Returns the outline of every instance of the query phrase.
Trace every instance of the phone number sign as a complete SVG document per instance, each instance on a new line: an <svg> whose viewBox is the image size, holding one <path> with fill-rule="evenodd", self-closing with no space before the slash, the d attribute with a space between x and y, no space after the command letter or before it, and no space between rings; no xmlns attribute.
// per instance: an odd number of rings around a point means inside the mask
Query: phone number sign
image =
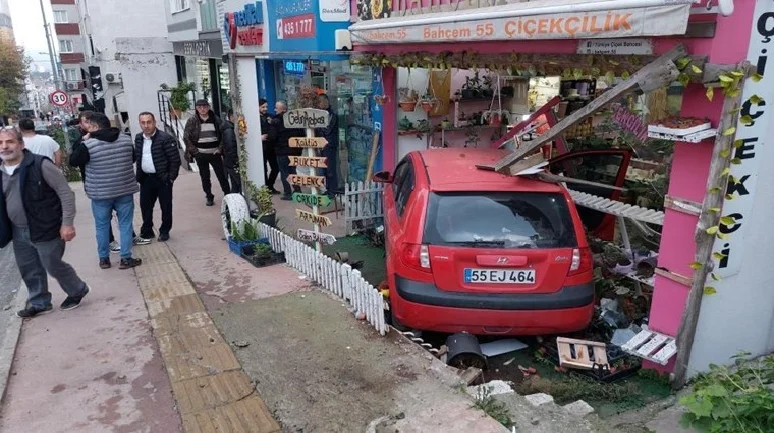
<svg viewBox="0 0 774 433"><path fill-rule="evenodd" d="M314 14L303 14L305 15L300 15L281 18L276 20L277 32L277 38L281 40L286 39L293 39L314 38L316 35L316 29L315 25L316 19Z"/></svg>

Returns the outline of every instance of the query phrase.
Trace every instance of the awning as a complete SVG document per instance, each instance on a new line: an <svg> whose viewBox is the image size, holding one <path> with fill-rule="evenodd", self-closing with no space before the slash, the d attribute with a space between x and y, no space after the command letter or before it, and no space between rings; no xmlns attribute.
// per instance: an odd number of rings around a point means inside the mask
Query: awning
<svg viewBox="0 0 774 433"><path fill-rule="evenodd" d="M568 39L618 38L677 35L685 34L692 0L538 0L527 2L458 11L440 12L364 21L353 24L349 29L354 43L367 44L424 43L476 41L516 41Z"/></svg>

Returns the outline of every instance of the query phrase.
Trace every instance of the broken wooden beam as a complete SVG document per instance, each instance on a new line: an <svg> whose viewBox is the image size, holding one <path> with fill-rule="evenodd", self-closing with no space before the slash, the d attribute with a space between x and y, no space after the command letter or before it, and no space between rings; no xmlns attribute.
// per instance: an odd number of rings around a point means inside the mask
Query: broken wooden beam
<svg viewBox="0 0 774 433"><path fill-rule="evenodd" d="M702 204L698 202L693 201L674 197L667 194L665 197L664 207L683 213L695 216L699 216L701 214L701 210Z"/></svg>
<svg viewBox="0 0 774 433"><path fill-rule="evenodd" d="M618 99L636 90L642 89L644 91L653 90L662 87L675 80L680 73L673 62L687 55L685 47L681 44L638 71L629 78L608 90L584 107L567 116L541 136L530 142L522 143L521 147L495 164L495 170L502 173L508 173L507 169L524 156L543 145L554 140L568 128L578 123Z"/></svg>
<svg viewBox="0 0 774 433"><path fill-rule="evenodd" d="M614 190L621 191L625 191L625 188L589 181L567 177L553 174L549 173L538 173L534 175L531 175L540 180L553 183L562 183L579 184L592 186Z"/></svg>

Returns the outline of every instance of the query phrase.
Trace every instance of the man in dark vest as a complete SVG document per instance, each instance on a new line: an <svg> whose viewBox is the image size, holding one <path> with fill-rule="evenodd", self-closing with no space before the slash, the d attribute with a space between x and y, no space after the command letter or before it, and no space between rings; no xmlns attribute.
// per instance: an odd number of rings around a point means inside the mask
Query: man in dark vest
<svg viewBox="0 0 774 433"><path fill-rule="evenodd" d="M21 133L13 129L0 129L0 157L2 161L0 188L3 193L0 197L0 249L12 241L16 261L22 278L28 290L28 301L25 308L17 312L18 317L29 318L52 311L51 295L48 289L48 273L55 279L68 296L59 308L66 310L77 308L89 291L89 287L79 277L73 268L62 260L66 243L74 238L75 196L58 167L49 159L25 150Z"/></svg>
<svg viewBox="0 0 774 433"><path fill-rule="evenodd" d="M158 199L162 215L162 223L159 229L159 241L164 242L168 240L170 231L172 227L172 196L173 184L178 176L181 160L177 140L170 135L157 129L154 115L148 111L139 114L139 121L143 132L138 134L135 138L135 152L137 163L136 178L140 185L140 203L143 221L140 236L145 239L150 239L154 238L153 223L153 210Z"/></svg>
<svg viewBox="0 0 774 433"><path fill-rule="evenodd" d="M230 188L223 162L222 133L225 127L224 123L211 109L208 101L203 99L196 102L196 114L187 121L184 130L184 141L186 148L186 154L195 159L198 167L203 189L205 193L207 206L213 206L214 202L211 183L210 165L214 171L223 192L224 196L230 193Z"/></svg>
<svg viewBox="0 0 774 433"><path fill-rule="evenodd" d="M110 121L104 114L96 113L87 121L88 138L84 142L86 150L79 163L85 163L87 176L84 185L85 192L92 202L92 210L95 222L99 261L99 265L103 270L111 267L109 255L109 233L113 210L117 214L119 230L120 256L119 269L128 269L141 265L142 261L132 257L134 204L133 197L138 190L134 169L135 154L133 141L117 128L111 127Z"/></svg>

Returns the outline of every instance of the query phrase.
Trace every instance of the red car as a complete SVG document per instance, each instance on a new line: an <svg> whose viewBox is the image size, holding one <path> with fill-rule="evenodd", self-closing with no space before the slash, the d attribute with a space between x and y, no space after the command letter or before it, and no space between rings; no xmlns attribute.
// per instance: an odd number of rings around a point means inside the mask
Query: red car
<svg viewBox="0 0 774 433"><path fill-rule="evenodd" d="M400 161L393 175L388 172L376 173L373 181L392 184L384 192L386 260L393 324L397 327L449 333L468 332L473 334L526 335L556 334L581 330L589 325L594 306L593 260L581 218L567 190L560 185L477 169L478 164L491 164L501 159L507 152L493 149L446 148L411 152ZM615 158L621 165L612 175L613 183L621 183L630 155L623 153ZM551 166L570 168L579 166L576 156L568 153Z"/></svg>

